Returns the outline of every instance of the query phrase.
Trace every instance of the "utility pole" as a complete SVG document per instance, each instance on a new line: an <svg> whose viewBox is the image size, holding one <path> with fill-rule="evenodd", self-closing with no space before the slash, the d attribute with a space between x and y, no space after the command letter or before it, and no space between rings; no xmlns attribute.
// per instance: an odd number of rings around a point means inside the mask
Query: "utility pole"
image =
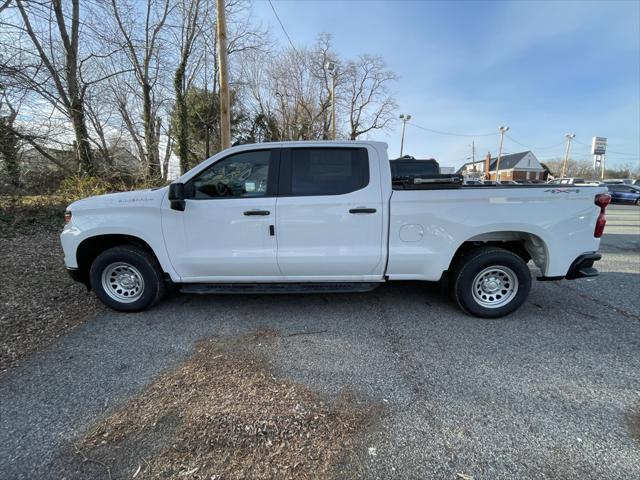
<svg viewBox="0 0 640 480"><path fill-rule="evenodd" d="M403 155L403 150L405 131L406 123L412 118L410 114L400 114L399 118L401 119L403 123L401 139L400 156L401 158Z"/></svg>
<svg viewBox="0 0 640 480"><path fill-rule="evenodd" d="M472 168L473 172L476 172L475 157L475 143L473 140L471 145L472 149Z"/></svg>
<svg viewBox="0 0 640 480"><path fill-rule="evenodd" d="M562 170L561 175L562 178L565 178L567 173L567 166L569 155L571 142L573 138L575 138L576 135L572 133L567 133L565 136L567 140Z"/></svg>
<svg viewBox="0 0 640 480"><path fill-rule="evenodd" d="M332 140L336 140L336 109L335 94L336 72L336 66L334 62L328 61L326 64L326 70L330 73L331 77L331 89L330 93L331 101L331 136Z"/></svg>
<svg viewBox="0 0 640 480"><path fill-rule="evenodd" d="M499 184L500 180L500 173L499 175L500 168L500 164L502 153L504 135L508 131L510 127L508 126L500 126L499 129L501 137L500 140L499 152L498 154L496 166L496 183Z"/></svg>
<svg viewBox="0 0 640 480"><path fill-rule="evenodd" d="M231 142L230 121L230 99L228 77L227 54L227 37L225 7L224 0L217 0L217 39L220 91L220 129L221 147L223 150L230 147Z"/></svg>

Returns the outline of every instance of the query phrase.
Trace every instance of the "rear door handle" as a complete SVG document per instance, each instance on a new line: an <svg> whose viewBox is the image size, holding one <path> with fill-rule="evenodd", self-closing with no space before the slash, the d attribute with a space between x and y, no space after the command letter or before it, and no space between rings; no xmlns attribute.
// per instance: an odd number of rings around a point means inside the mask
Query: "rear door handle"
<svg viewBox="0 0 640 480"><path fill-rule="evenodd" d="M270 211L264 210L248 210L250 211L245 211L244 214L246 216L266 216L270 215Z"/></svg>
<svg viewBox="0 0 640 480"><path fill-rule="evenodd" d="M369 214L376 213L377 210L374 208L354 208L349 210L349 213L354 214Z"/></svg>

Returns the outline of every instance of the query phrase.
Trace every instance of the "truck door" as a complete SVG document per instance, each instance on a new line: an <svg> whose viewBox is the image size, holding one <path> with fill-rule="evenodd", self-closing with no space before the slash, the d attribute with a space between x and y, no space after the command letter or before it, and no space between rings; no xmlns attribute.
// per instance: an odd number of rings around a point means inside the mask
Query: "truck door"
<svg viewBox="0 0 640 480"><path fill-rule="evenodd" d="M185 184L185 208L182 212L170 209L167 200L163 207L163 232L170 260L174 268L184 281L200 282L215 281L255 281L280 279L276 256L276 240L273 234L276 216L276 189L279 149L261 149L232 154L210 165Z"/></svg>
<svg viewBox="0 0 640 480"><path fill-rule="evenodd" d="M311 281L350 280L378 280L382 278L384 266L382 255L383 229L383 206L378 159L375 150L362 147L313 147L282 149L276 218L277 260L280 271L289 280Z"/></svg>

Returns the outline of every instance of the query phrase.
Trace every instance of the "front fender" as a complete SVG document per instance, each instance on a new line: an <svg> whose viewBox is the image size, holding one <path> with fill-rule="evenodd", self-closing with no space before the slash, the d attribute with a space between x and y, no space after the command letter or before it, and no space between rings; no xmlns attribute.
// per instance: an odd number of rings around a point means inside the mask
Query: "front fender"
<svg viewBox="0 0 640 480"><path fill-rule="evenodd" d="M162 235L160 211L156 208L151 209L134 207L121 209L117 212L105 212L103 208L92 211L86 211L74 212L71 223L67 224L63 230L60 237L64 255L65 267L73 269L79 267L77 255L78 249L82 242L88 239L106 235L123 235L136 238L147 244L151 248L164 272L167 272L174 281L178 281L179 277L171 265Z"/></svg>

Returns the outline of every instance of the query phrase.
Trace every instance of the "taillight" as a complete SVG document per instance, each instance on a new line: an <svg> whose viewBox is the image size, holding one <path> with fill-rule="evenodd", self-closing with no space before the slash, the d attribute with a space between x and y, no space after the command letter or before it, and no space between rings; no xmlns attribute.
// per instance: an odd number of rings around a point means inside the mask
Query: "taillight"
<svg viewBox="0 0 640 480"><path fill-rule="evenodd" d="M611 196L608 194L598 194L595 198L595 204L600 207L600 212L596 222L594 233L594 238L600 238L603 234L606 223L605 211L606 207L610 204L611 200Z"/></svg>
<svg viewBox="0 0 640 480"><path fill-rule="evenodd" d="M594 203L601 208L601 213L604 213L605 208L611 203L611 195L604 193L596 195Z"/></svg>
<svg viewBox="0 0 640 480"><path fill-rule="evenodd" d="M71 222L72 218L72 212L68 210L64 212L64 220L65 224L69 224Z"/></svg>

